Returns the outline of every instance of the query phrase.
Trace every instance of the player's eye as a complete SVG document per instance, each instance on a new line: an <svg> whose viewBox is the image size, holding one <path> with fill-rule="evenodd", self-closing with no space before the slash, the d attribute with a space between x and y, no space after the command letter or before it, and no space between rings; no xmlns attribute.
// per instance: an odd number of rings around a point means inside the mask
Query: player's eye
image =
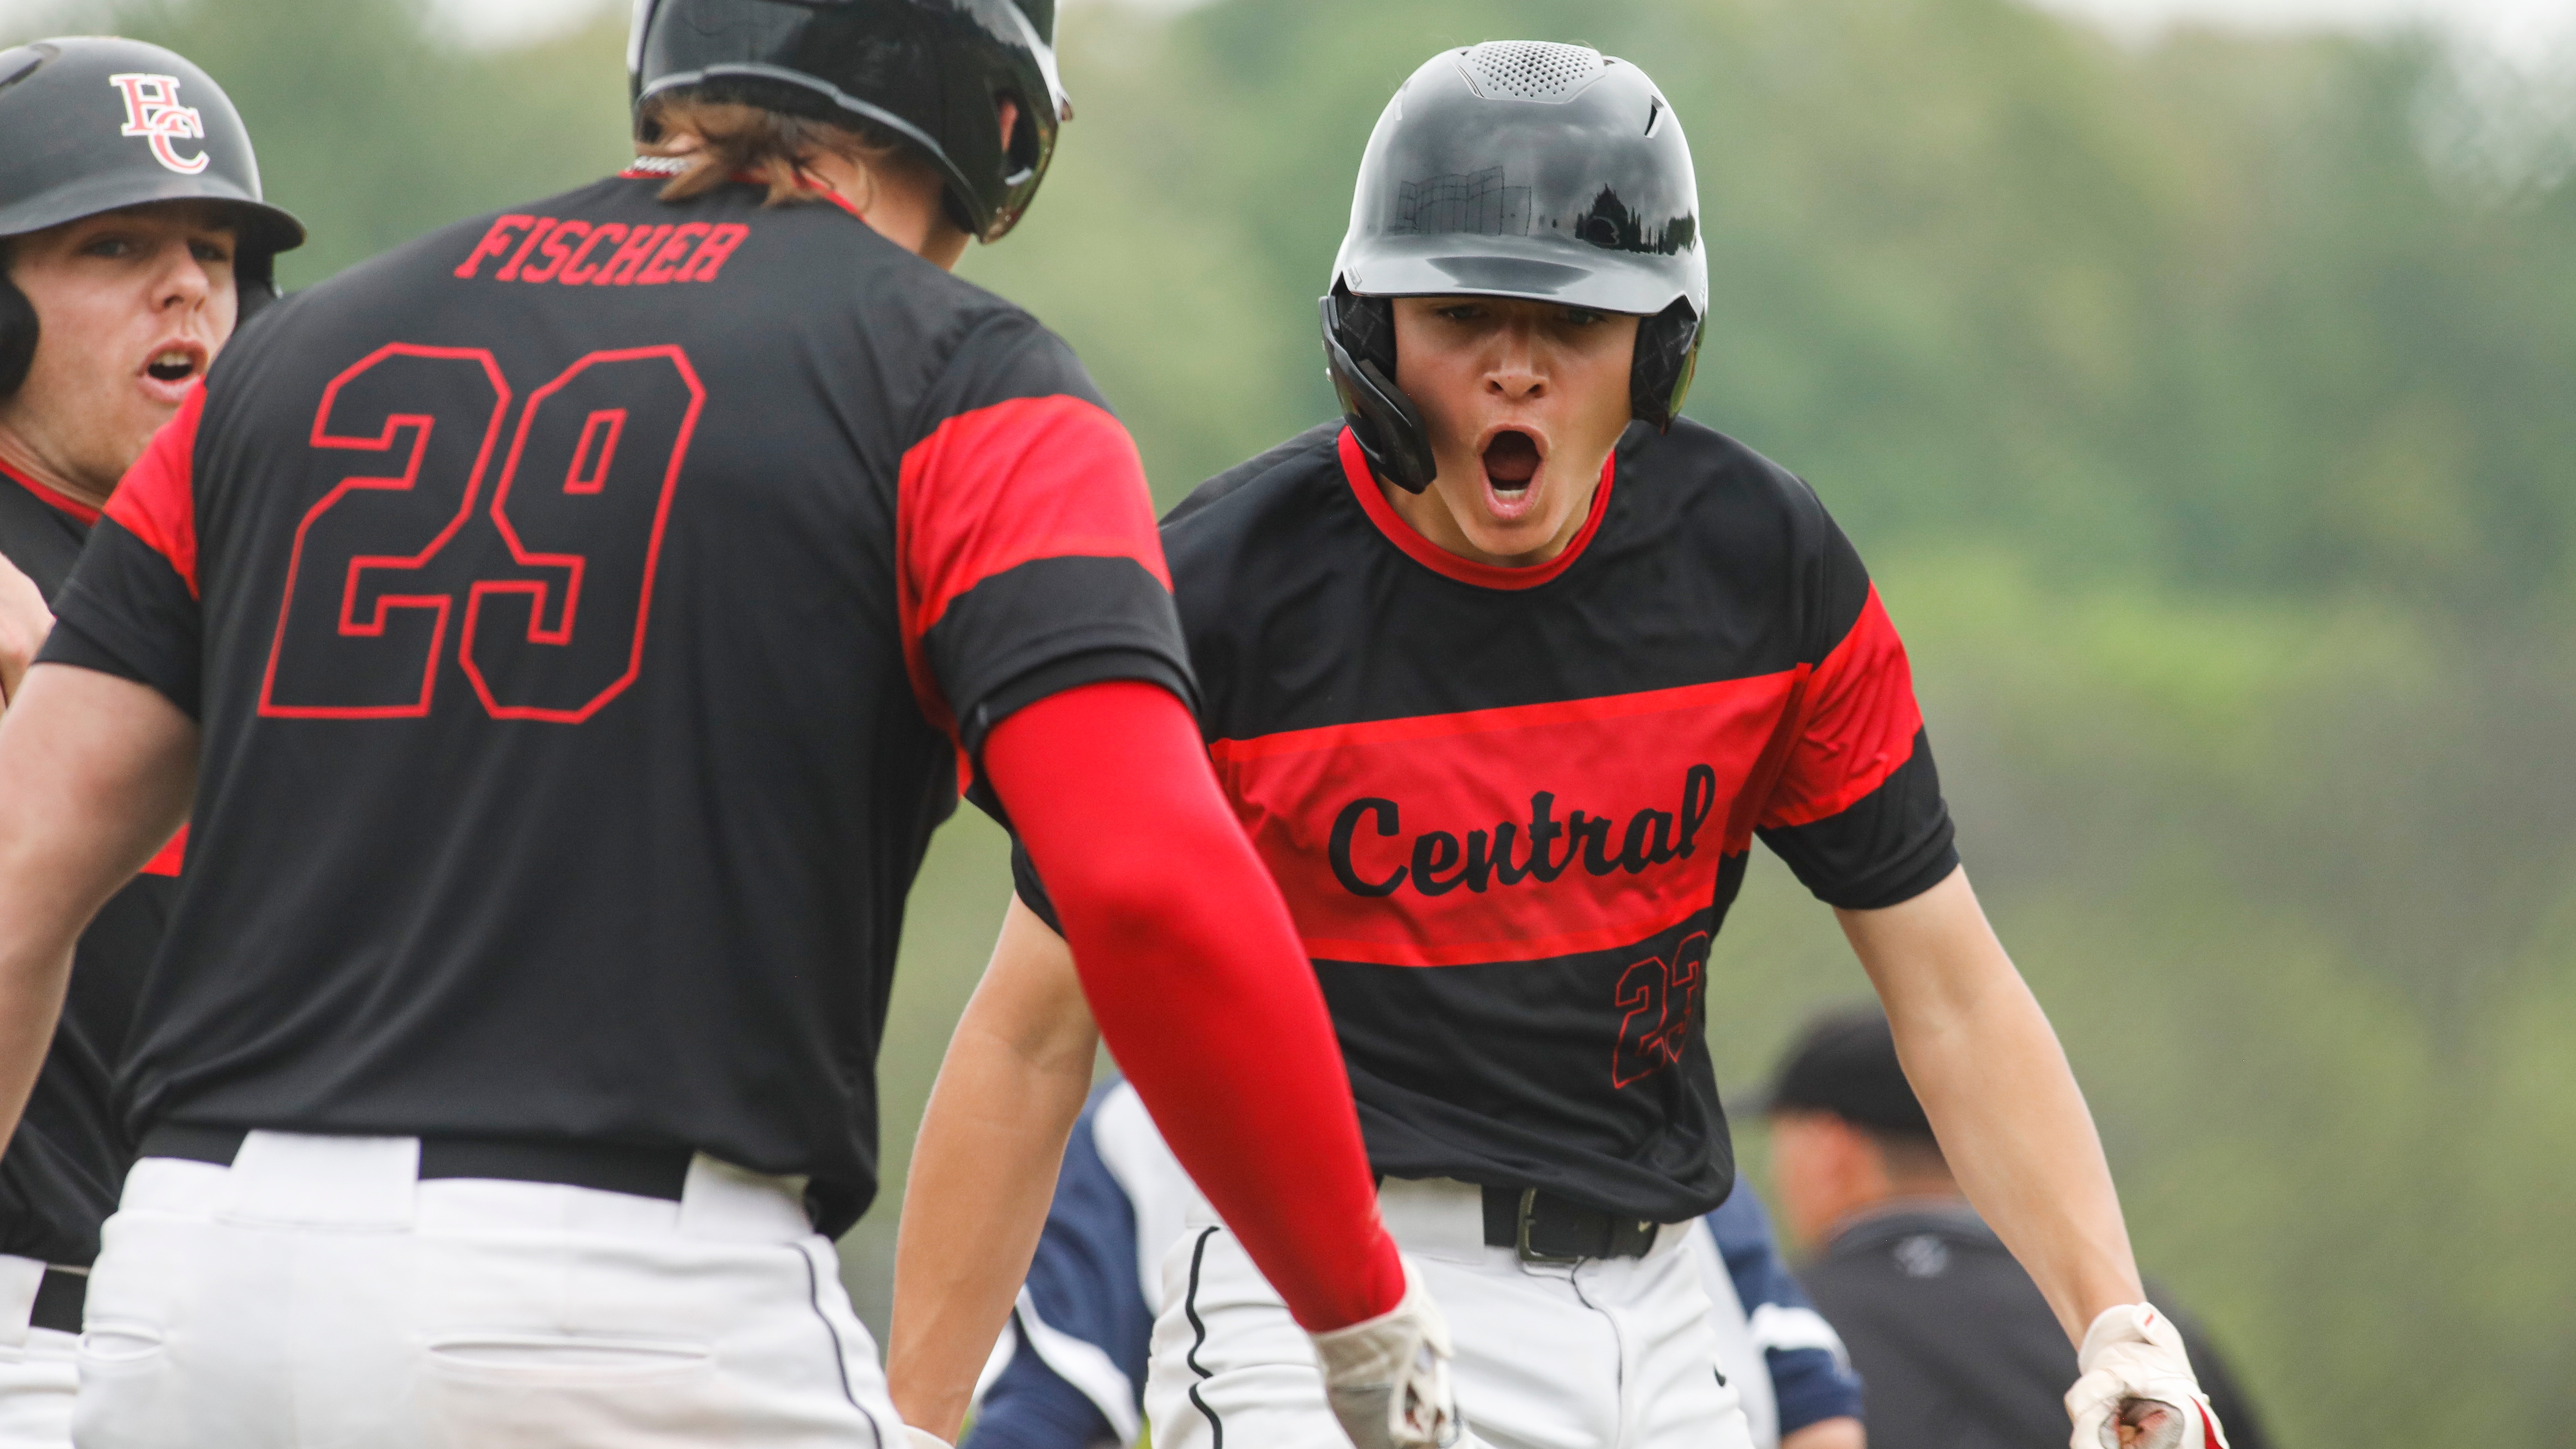
<svg viewBox="0 0 2576 1449"><path fill-rule="evenodd" d="M1436 315L1445 320L1456 322L1471 322L1481 320L1485 317L1487 309L1479 304L1469 303L1455 303L1434 308Z"/></svg>
<svg viewBox="0 0 2576 1449"><path fill-rule="evenodd" d="M110 234L97 237L82 246L81 255L108 259L122 259L134 255L138 249L134 239L122 235Z"/></svg>
<svg viewBox="0 0 2576 1449"><path fill-rule="evenodd" d="M1587 328L1606 322L1609 314L1593 310L1572 307L1562 310L1561 319L1564 325L1574 328Z"/></svg>
<svg viewBox="0 0 2576 1449"><path fill-rule="evenodd" d="M191 255L200 263L215 264L228 263L232 258L232 249L228 241L221 239L197 239L190 242Z"/></svg>

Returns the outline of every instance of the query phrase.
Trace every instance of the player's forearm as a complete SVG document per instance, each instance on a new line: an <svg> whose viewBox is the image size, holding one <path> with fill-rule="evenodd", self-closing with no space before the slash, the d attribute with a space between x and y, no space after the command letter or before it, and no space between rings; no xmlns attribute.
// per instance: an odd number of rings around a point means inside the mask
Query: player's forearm
<svg viewBox="0 0 2576 1449"><path fill-rule="evenodd" d="M1900 1056L1963 1191L2034 1279L2073 1341L2102 1310L2143 1297L2121 1211L2094 1124L2052 1028L1986 921L1962 871L1919 898L1885 910L1841 913L1844 927L1886 1006Z"/></svg>
<svg viewBox="0 0 2576 1449"><path fill-rule="evenodd" d="M13 1133L50 1041L64 995L77 936L110 894L144 864L183 819L194 778L196 727L158 694L128 681L86 670L48 664L31 670L0 728L0 1143Z"/></svg>
<svg viewBox="0 0 2576 1449"><path fill-rule="evenodd" d="M1004 1328L1041 1234L1068 1134L1087 1096L1098 1039L1065 946L1015 899L986 976L962 1017L943 1062L912 1157L898 1239L888 1370L891 1395L906 1422L953 1441L991 1346Z"/></svg>
<svg viewBox="0 0 2576 1449"><path fill-rule="evenodd" d="M1336 1038L1285 906L1219 792L1186 709L1152 685L1092 685L1035 704L995 728L985 764L1052 896L1103 1035L1176 1155L1303 1325L1315 1332L1391 1312L1405 1297L1402 1265L1381 1223Z"/></svg>

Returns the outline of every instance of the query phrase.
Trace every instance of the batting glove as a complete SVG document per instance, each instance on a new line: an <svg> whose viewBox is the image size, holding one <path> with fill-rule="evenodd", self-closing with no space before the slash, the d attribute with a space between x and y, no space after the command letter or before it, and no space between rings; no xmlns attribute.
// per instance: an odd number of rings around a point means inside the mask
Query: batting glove
<svg viewBox="0 0 2576 1449"><path fill-rule="evenodd" d="M954 1449L947 1442L928 1432L906 1424L907 1449Z"/></svg>
<svg viewBox="0 0 2576 1449"><path fill-rule="evenodd" d="M2078 1354L2079 1379L2064 1398L2074 1422L2071 1449L2228 1449L2224 1433L2191 1368L2180 1336L2170 1320L2150 1305L2141 1303L2108 1308L2092 1322Z"/></svg>
<svg viewBox="0 0 2576 1449"><path fill-rule="evenodd" d="M1351 1326L1312 1335L1333 1413L1356 1449L1445 1449L1459 1441L1461 1421L1452 1394L1448 1367L1453 1351L1445 1320L1407 1260L1405 1297L1393 1311Z"/></svg>

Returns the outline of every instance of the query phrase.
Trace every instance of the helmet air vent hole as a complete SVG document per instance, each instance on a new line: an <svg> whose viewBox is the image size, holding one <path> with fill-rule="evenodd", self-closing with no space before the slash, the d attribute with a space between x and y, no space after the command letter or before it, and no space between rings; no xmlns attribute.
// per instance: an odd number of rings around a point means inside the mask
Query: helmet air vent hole
<svg viewBox="0 0 2576 1449"><path fill-rule="evenodd" d="M1559 104L1573 99L1592 84L1608 67L1602 55L1586 47L1539 42L1486 42L1468 49L1463 65L1477 93L1489 99L1506 99Z"/></svg>

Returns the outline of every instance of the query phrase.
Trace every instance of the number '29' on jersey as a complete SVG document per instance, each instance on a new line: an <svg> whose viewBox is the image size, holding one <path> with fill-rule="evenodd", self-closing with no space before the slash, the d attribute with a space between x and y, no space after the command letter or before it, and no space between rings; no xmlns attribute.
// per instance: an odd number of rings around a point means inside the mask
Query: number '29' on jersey
<svg viewBox="0 0 2576 1449"><path fill-rule="evenodd" d="M558 1138L692 1148L765 1172L809 1174L820 1227L837 1233L875 1191L874 1059L906 894L931 831L954 808L958 767L996 720L1050 692L1114 677L1192 689L1135 450L1064 345L1022 312L900 249L833 204L766 207L746 184L667 204L655 176L632 174L431 235L276 306L240 336L124 485L66 596L49 657L143 680L200 719L204 743L190 875L138 1019L120 1097L129 1120L302 1131Z"/></svg>

